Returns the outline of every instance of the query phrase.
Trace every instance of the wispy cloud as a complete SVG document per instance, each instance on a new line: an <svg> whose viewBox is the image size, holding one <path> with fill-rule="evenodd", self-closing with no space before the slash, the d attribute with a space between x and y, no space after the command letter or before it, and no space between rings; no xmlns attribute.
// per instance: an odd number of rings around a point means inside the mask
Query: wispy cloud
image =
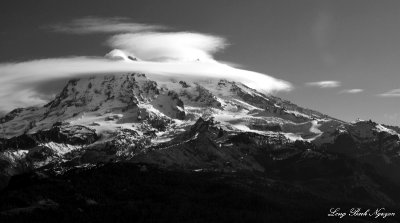
<svg viewBox="0 0 400 223"><path fill-rule="evenodd" d="M221 37L207 34L183 32L169 32L165 33L161 32L143 32L145 33L124 34L116 35L110 38L107 42L112 48L116 48L123 49L143 60L152 61L164 61L179 60L184 61L205 60L213 60L213 54L219 51L227 46L227 41Z"/></svg>
<svg viewBox="0 0 400 223"><path fill-rule="evenodd" d="M384 97L400 97L400 89L393 89L389 91L381 94L379 94L379 96Z"/></svg>
<svg viewBox="0 0 400 223"><path fill-rule="evenodd" d="M312 82L305 83L307 84L305 85L318 87L321 88L334 88L339 87L341 86L341 82L337 81L329 80L326 81Z"/></svg>
<svg viewBox="0 0 400 223"><path fill-rule="evenodd" d="M167 28L165 26L157 25L151 25L139 23L130 22L129 19L117 17L118 18L108 18L88 17L72 20L71 22L64 24L58 24L45 27L53 31L74 34L81 34L104 33L131 33L147 31L162 30Z"/></svg>
<svg viewBox="0 0 400 223"><path fill-rule="evenodd" d="M363 89L346 89L339 92L341 93L354 94L363 92L365 90Z"/></svg>

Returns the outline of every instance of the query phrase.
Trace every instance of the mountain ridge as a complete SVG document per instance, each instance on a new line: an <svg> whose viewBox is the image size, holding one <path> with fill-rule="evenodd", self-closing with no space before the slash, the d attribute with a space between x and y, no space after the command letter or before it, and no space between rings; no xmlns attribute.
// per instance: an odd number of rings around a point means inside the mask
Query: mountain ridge
<svg viewBox="0 0 400 223"><path fill-rule="evenodd" d="M35 172L59 176L81 168L85 169L111 163L137 163L157 166L164 169L194 172L257 173L272 179L280 179L291 185L293 181L298 182L305 191L329 200L337 199L322 188L329 186L342 199L356 202L356 198L352 196L346 198L346 193L353 193L356 187L361 189L369 205L375 202L395 206L399 201L392 191L382 186L382 182L392 182L394 186L400 184L400 160L399 131L371 121L344 122L310 109L303 108L290 102L271 95L265 95L240 83L224 80L212 81L154 80L141 73L128 74L99 76L70 80L54 100L41 107L33 107L14 110L1 119L0 160L0 188L5 188L13 177L26 173ZM345 192L339 190L342 186L346 188ZM332 183L336 177L340 181Z"/></svg>

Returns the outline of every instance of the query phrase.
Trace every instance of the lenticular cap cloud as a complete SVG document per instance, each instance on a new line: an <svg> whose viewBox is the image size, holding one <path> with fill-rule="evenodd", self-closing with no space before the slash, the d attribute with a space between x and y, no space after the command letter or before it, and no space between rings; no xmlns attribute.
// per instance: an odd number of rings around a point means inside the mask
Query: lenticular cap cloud
<svg viewBox="0 0 400 223"><path fill-rule="evenodd" d="M217 52L226 47L227 44L225 39L221 37L206 34L183 32L166 33L154 32L148 32L144 33L122 34L111 37L107 42L112 48L122 49L131 53L143 60L152 61L160 61L181 60L185 61L204 60L214 60L212 55Z"/></svg>
<svg viewBox="0 0 400 223"><path fill-rule="evenodd" d="M35 105L45 102L37 89L40 84L47 81L68 78L74 78L97 74L121 74L129 72L142 72L148 74L150 78L157 80L157 78L174 78L184 80L225 79L242 82L250 87L260 90L265 93L270 93L278 91L286 91L291 90L292 86L290 83L267 75L255 72L234 68L227 65L215 62L199 62L195 61L187 62L183 61L161 62L140 61L129 63L122 61L116 61L103 58L83 57L71 57L69 58L63 58L36 60L25 62L0 64L0 82L4 84L0 90L0 110L9 110L16 107ZM9 93L17 91L22 91L19 95ZM27 98L27 100L21 100L21 98Z"/></svg>
<svg viewBox="0 0 400 223"><path fill-rule="evenodd" d="M142 72L148 74L152 79L163 78L173 78L183 80L226 79L240 82L266 93L291 90L292 86L289 82L256 72L235 68L225 63L218 62L212 55L226 47L227 42L224 38L208 34L184 32L164 32L156 31L166 27L127 22L124 18L105 19L90 17L74 20L69 24L50 27L53 31L77 34L104 33L124 33L111 36L106 43L112 48L118 48L107 54L107 58L103 57L68 57L43 59L14 63L0 63L0 82L2 86L0 90L0 110L10 110L17 107L23 107L45 103L50 98L46 94L54 94L59 92L48 92L44 94L40 87L43 83L98 74L120 74L132 72ZM134 61L132 57L136 57L139 61Z"/></svg>

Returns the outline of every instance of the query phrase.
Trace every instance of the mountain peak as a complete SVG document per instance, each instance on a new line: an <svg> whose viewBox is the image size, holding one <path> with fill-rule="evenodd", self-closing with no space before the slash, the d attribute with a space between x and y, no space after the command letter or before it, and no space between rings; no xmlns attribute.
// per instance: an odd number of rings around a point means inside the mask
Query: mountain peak
<svg viewBox="0 0 400 223"><path fill-rule="evenodd" d="M128 53L122 50L118 49L113 49L113 50L106 54L105 57L112 60L116 60L118 61L120 60L128 62L137 61L138 59L134 56L132 54L128 54Z"/></svg>

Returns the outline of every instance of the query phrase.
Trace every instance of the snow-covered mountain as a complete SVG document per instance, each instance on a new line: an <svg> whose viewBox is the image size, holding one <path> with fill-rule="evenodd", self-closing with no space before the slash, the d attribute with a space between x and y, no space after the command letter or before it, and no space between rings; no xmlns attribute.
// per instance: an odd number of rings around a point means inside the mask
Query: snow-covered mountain
<svg viewBox="0 0 400 223"><path fill-rule="evenodd" d="M100 217L109 220L111 215L117 213L124 219L132 213L146 213L148 207L155 208L153 213L173 213L177 207L170 207L172 203L184 206L190 201L190 206L197 207L201 203L199 213L217 213L207 211L233 204L234 212L254 216L253 212L247 212L245 208L256 209L263 219L277 219L288 216L282 223L302 219L305 223L311 220L296 213L315 215L323 222L330 207L390 207L396 210L400 205L400 196L396 189L400 183L400 161L399 128L368 121L345 122L276 97L259 92L241 83L224 80L192 81L166 78L162 79L140 73L90 76L88 78L70 80L57 96L45 106L15 109L0 119L0 221L40 218L56 219L64 215L67 223L74 216L91 221ZM116 51L113 59L121 59ZM164 198L166 203L160 203Z"/></svg>
<svg viewBox="0 0 400 223"><path fill-rule="evenodd" d="M3 187L13 175L40 168L50 169L60 174L69 169L96 165L100 163L124 161L155 164L167 168L179 168L188 170L227 171L265 171L270 162L282 160L333 159L339 154L345 154L377 166L383 170L399 167L399 133L396 128L387 127L370 121L362 121L347 123L315 111L298 106L290 102L271 95L266 95L239 83L227 80L190 82L179 80L155 80L140 73L100 76L71 80L53 100L42 107L35 107L16 109L2 118L0 122L0 168ZM392 172L386 174L391 177L398 176Z"/></svg>
<svg viewBox="0 0 400 223"><path fill-rule="evenodd" d="M199 117L208 118L212 117L227 129L242 131L258 132L262 134L269 134L273 132L282 132L287 138L313 141L323 133L319 129L327 126L343 124L343 122L309 109L305 109L276 97L262 94L240 83L230 82L226 80L197 82L192 83L176 80L170 80L162 82L153 81L142 74L128 74L124 75L116 75L102 76L70 81L55 99L43 107L38 108L34 107L14 110L2 119L3 138L10 138L24 134L31 134L41 130L48 129L56 122L64 122L73 125L81 125L94 129L99 135L108 130L112 131L120 128L124 128L142 132L143 125L149 120L158 119L166 120L180 127L193 124Z"/></svg>

